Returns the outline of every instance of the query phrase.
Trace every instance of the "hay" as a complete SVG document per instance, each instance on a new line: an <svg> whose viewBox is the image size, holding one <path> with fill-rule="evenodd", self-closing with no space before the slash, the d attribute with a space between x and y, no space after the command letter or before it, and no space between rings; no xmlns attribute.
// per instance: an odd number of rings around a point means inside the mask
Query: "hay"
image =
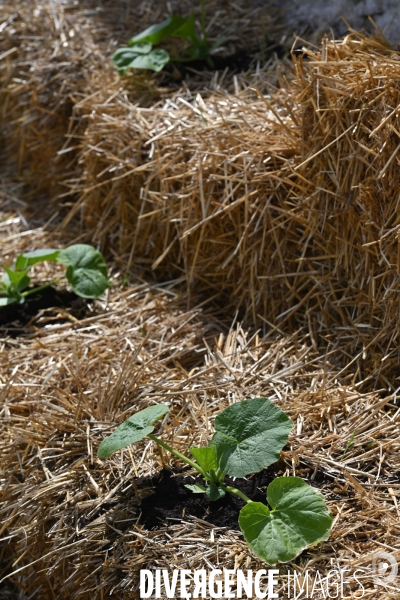
<svg viewBox="0 0 400 600"><path fill-rule="evenodd" d="M2 7L2 24L0 32L0 77L1 119L7 159L30 186L31 194L44 193L53 198L65 191L65 179L75 178L80 174L76 159L76 143L84 133L88 115L73 113L73 107L84 97L94 97L106 87L117 92L121 85L119 77L111 65L110 56L117 47L124 44L136 32L164 19L168 13L189 14L193 9L198 15L199 7L195 0L165 2L156 0L131 3L126 0L99 3L94 0L82 3L45 1L38 4L27 0L19 0ZM205 3L208 15L210 44L222 34L226 39L223 51L228 53L248 47L248 38L257 40L270 28L271 20L266 9L251 7L251 3L236 7L226 3L216 14L211 2ZM150 102L163 96L159 77L155 76L150 84L145 78L138 76L139 85L132 94L141 102ZM200 76L198 85L204 88L204 78Z"/></svg>
<svg viewBox="0 0 400 600"><path fill-rule="evenodd" d="M241 310L244 319L257 325L264 319L282 329L294 330L303 325L312 330L320 348L338 346L338 364L353 366L348 381L368 382L394 389L398 375L398 293L397 190L399 181L397 120L399 55L379 41L354 33L341 41L325 40L321 51L306 50L306 59L295 60L295 78L270 98L253 87L237 88L236 93L219 92L203 97L186 89L149 108L133 104L126 90L81 102L92 115L81 146L82 178L69 183L74 194L81 194L70 215L80 212L102 247L110 241L129 268L136 265L154 268L159 278L183 276L190 290L220 295L223 302Z"/></svg>
<svg viewBox="0 0 400 600"><path fill-rule="evenodd" d="M49 233L49 225L38 228L23 219L20 185L2 184L1 262L25 250L92 239L113 252L113 287L106 298L91 304L91 313L79 322L69 310L42 311L17 340L0 333L0 466L1 564L5 598L137 598L139 568L265 568L251 554L237 531L216 528L187 514L181 521L150 532L140 522L140 500L152 492L139 478L159 472L165 464L181 466L144 442L101 463L96 457L97 446L109 431L135 410L165 400L172 410L161 426L161 434L183 451L210 438L214 416L229 403L251 396L267 395L287 412L296 425L279 467L283 474L307 477L318 484L337 518L330 540L281 567L283 596L287 569L294 571L366 568L363 582L369 596L382 600L396 597L399 589L377 587L372 579L371 560L376 551L387 550L399 558L399 410L396 395L386 391L397 386L397 212L398 164L397 157L398 55L383 44L355 33L341 42L325 41L322 48L295 62L295 81L288 82L281 67L231 79L195 76L195 93L186 86L160 89L156 80L136 79L125 89L102 62L113 43L105 33L111 29L125 38L135 12L127 11L126 28L117 17L129 4L117 4L114 12L92 12L66 4L43 3L43 19L36 18L28 2L18 1L17 17L4 28L2 89L8 161L17 148L21 167L34 190L70 188L72 209L62 231ZM61 35L72 25L79 33L64 67L44 55L53 42L66 57ZM149 271L165 282L152 286L137 280L125 290L121 278L129 271ZM222 304L221 322L195 306L201 294ZM262 323L262 329L250 333L240 324L224 327L240 306L245 321ZM28 26L34 67L30 71L20 48L14 57L14 38L22 48ZM98 68L83 82L88 50L95 52ZM155 16L145 10L159 5L143 2L138 13L143 24ZM70 149L68 163L57 163L56 152ZM75 216L80 214L85 230L76 230ZM35 267L36 273L51 279L45 267ZM63 97L60 68L69 93ZM278 83L282 89L270 96L266 92ZM44 119L43 106L53 113Z"/></svg>
<svg viewBox="0 0 400 600"><path fill-rule="evenodd" d="M281 567L282 583L281 594L285 594L287 569L328 571L333 568L366 568L362 581L368 594L381 600L390 598L393 590L375 587L370 569L372 556L383 548L400 557L398 509L400 486L398 470L400 412L395 397L361 392L337 383L337 374L328 357L320 357L309 335L249 334L238 323L225 333L199 310L184 311L180 297L167 285L165 289L136 284L123 291L117 273L109 297L96 302L92 313L79 322L66 311L56 314L43 311L19 339L0 338L1 393L0 436L2 576L8 575L10 598L74 599L137 598L139 568L264 568L265 564L251 556L239 532L216 527L188 515L157 530L147 531L140 522L140 501L152 492L139 478L156 473L165 465L180 467L178 460L162 455L146 440L102 462L95 457L98 445L114 426L136 410L160 401L169 403L172 411L161 424L161 434L182 452L209 439L214 418L226 405L250 396L266 395L282 407L292 419L296 427L282 455L281 474L295 474L316 481L337 518L330 540ZM24 224L10 208L7 219L2 221L1 238L12 243L12 254L34 247L56 245L41 228L24 237Z"/></svg>
<svg viewBox="0 0 400 600"><path fill-rule="evenodd" d="M397 347L399 314L397 297L399 292L398 195L400 176L398 157L399 141L397 111L400 95L398 80L400 69L399 54L378 40L370 40L355 32L340 43L324 40L321 51L316 55L309 51L310 63L305 72L302 61L297 62L297 92L293 99L302 107L303 141L301 162L294 170L301 178L296 198L302 218L307 216L313 247L312 256L300 255L298 263L317 269L320 274L314 279L320 289L307 301L306 314L323 316L316 328L331 342L344 334L350 342L346 351L358 376L367 377L370 383L375 379L390 389L397 387L399 357Z"/></svg>
<svg viewBox="0 0 400 600"><path fill-rule="evenodd" d="M81 31L79 20L75 23L64 11L62 5L58 5L56 11L54 3L48 2L38 6L28 1L21 1L4 7L3 13L6 18L2 27L0 43L2 59L1 64L1 112L2 132L7 160L32 187L33 192L60 193L64 188L59 184L63 176L71 170L71 153L64 154L67 133L78 134L79 130L70 120L73 103L73 95L82 93L88 86L83 70L85 64L83 60L84 55L96 55L92 40L88 37L89 31Z"/></svg>

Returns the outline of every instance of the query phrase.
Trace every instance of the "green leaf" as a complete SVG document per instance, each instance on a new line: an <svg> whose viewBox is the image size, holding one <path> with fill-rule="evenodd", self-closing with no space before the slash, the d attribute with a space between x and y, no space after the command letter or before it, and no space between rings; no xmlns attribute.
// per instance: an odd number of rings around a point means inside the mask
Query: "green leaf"
<svg viewBox="0 0 400 600"><path fill-rule="evenodd" d="M112 56L112 61L117 68L121 71L125 72L131 66L131 62L140 55L147 55L152 49L152 43L138 43L134 49L127 47L123 47L118 49Z"/></svg>
<svg viewBox="0 0 400 600"><path fill-rule="evenodd" d="M148 69L157 72L161 71L164 67L170 60L168 52L162 49L153 49L148 55L142 56L138 56L130 65L130 67L140 69Z"/></svg>
<svg viewBox="0 0 400 600"><path fill-rule="evenodd" d="M91 246L86 244L76 244L59 251L57 258L58 263L75 268L92 268L100 271L102 274L107 275L107 266L103 256L101 253Z"/></svg>
<svg viewBox="0 0 400 600"><path fill-rule="evenodd" d="M68 267L66 274L69 283L75 293L79 296L86 298L96 298L102 295L109 286L108 278L104 276L101 272L94 269L82 268L73 269L72 267Z"/></svg>
<svg viewBox="0 0 400 600"><path fill-rule="evenodd" d="M17 271L4 265L2 266L6 272L2 277L3 282L7 288L11 288L11 292L12 291L20 292L28 286L30 282L30 278L27 276L28 270Z"/></svg>
<svg viewBox="0 0 400 600"><path fill-rule="evenodd" d="M113 453L127 446L140 440L145 437L154 430L153 423L163 417L169 411L169 407L164 404L158 404L146 408L134 414L117 427L113 433L102 441L98 450L98 458L103 459L109 456Z"/></svg>
<svg viewBox="0 0 400 600"><path fill-rule="evenodd" d="M43 261L47 261L56 262L59 250L55 249L39 249L34 251L24 253L18 256L14 266L14 268L18 270L25 269L35 264Z"/></svg>
<svg viewBox="0 0 400 600"><path fill-rule="evenodd" d="M170 58L169 54L165 50L159 49L151 50L151 44L137 44L129 48L122 48L116 51L112 57L112 61L122 75L130 68L147 69L157 72L162 70L165 65L169 62ZM149 48L147 52L143 52L145 48Z"/></svg>
<svg viewBox="0 0 400 600"><path fill-rule="evenodd" d="M208 472L211 470L217 470L217 461L216 448L213 446L208 446L206 447L194 448L190 448L190 453L193 455L197 462L203 470L203 471Z"/></svg>
<svg viewBox="0 0 400 600"><path fill-rule="evenodd" d="M67 266L66 276L69 283L75 293L79 296L87 298L98 298L109 287L109 283L107 273L107 266L101 253L94 249L92 246L84 244L76 244L58 252L57 262Z"/></svg>
<svg viewBox="0 0 400 600"><path fill-rule="evenodd" d="M281 450L287 442L289 433L293 425L291 421L280 408L274 405L267 398L255 398L241 401L230 406L217 416L215 423L216 432L208 446L216 446L218 467L225 473L235 477L244 477L250 474L261 470L278 460Z"/></svg>
<svg viewBox="0 0 400 600"><path fill-rule="evenodd" d="M220 487L214 483L211 483L207 488L206 492L212 501L216 501L224 497L226 493L225 490Z"/></svg>
<svg viewBox="0 0 400 600"><path fill-rule="evenodd" d="M272 482L268 488L267 499L272 510L260 502L250 502L241 509L239 517L239 524L245 538L255 555L272 565L278 562L286 562L294 558L310 545L328 539L333 520L331 512L325 503L322 496L300 478L294 477L280 477Z"/></svg>
<svg viewBox="0 0 400 600"><path fill-rule="evenodd" d="M160 23L155 25L151 26L139 34L130 39L128 43L129 46L133 46L139 42L149 42L154 45L158 44L166 38L170 36L178 37L182 37L182 36L176 36L180 29L184 28L191 19L192 15L188 19L178 16L173 16L169 17ZM190 24L189 24L189 31L191 26Z"/></svg>
<svg viewBox="0 0 400 600"><path fill-rule="evenodd" d="M206 488L205 488L199 484L192 484L194 485L185 484L185 487L189 489L194 493L205 493L207 492Z"/></svg>
<svg viewBox="0 0 400 600"><path fill-rule="evenodd" d="M152 49L153 45L151 42L144 41L142 42L137 42L133 44L128 43L128 47L123 47L118 50L114 53L113 57L120 54L123 55L124 53L127 57L129 56L133 56L133 52L136 55L146 55L150 53Z"/></svg>
<svg viewBox="0 0 400 600"><path fill-rule="evenodd" d="M190 40L194 43L200 41L196 33L195 20L195 16L193 11L188 18L184 20L180 27L176 29L172 35L172 37L186 39Z"/></svg>

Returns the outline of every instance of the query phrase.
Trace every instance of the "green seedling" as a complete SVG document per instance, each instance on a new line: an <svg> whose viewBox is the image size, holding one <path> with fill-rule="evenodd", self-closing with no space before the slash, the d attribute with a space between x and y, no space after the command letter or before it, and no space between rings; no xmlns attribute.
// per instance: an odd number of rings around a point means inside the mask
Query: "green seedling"
<svg viewBox="0 0 400 600"><path fill-rule="evenodd" d="M86 298L98 298L109 286L106 264L102 254L89 245L83 244L76 244L63 249L41 249L21 254L10 268L3 264L4 272L0 285L0 307L15 303L23 303L28 296L57 283L66 278L73 291L79 296ZM27 290L31 280L27 273L34 264L45 261L52 262L64 265L66 269L65 275L42 285Z"/></svg>
<svg viewBox="0 0 400 600"><path fill-rule="evenodd" d="M112 56L112 60L121 75L125 74L129 68L141 69L149 69L156 72L161 71L169 61L182 62L196 60L206 60L211 68L213 65L210 56L225 40L221 37L210 47L208 43L205 22L205 15L204 0L201 1L201 27L202 33L200 38L196 32L195 16L193 12L187 19L176 15L169 17L160 23L152 26L130 39L127 46L118 49ZM167 38L176 38L185 40L189 45L185 56L172 58L166 50L152 48L165 40Z"/></svg>
<svg viewBox="0 0 400 600"><path fill-rule="evenodd" d="M375 440L370 441L366 446L367 450L371 449L373 445L377 444L378 443L377 440L373 439Z"/></svg>
<svg viewBox="0 0 400 600"><path fill-rule="evenodd" d="M109 436L102 441L98 450L98 458L104 459L119 450L147 436L157 444L196 470L204 480L204 486L198 483L186 486L195 493L206 493L211 500L218 500L228 493L236 495L245 503L239 514L239 524L245 539L256 556L271 564L292 560L307 547L328 539L332 523L332 515L321 495L299 477L279 477L270 484L267 491L267 504L254 502L238 489L225 482L226 476L241 478L264 469L279 459L281 450L287 442L293 424L284 412L265 398L254 398L235 403L224 410L215 418L215 433L207 446L189 449L193 460L174 449L153 434L155 421L160 419L170 410L166 404L159 404L143 409L127 419Z"/></svg>
<svg viewBox="0 0 400 600"><path fill-rule="evenodd" d="M356 429L351 435L351 436L345 447L344 451L342 455L342 458L346 455L348 451L353 445L354 439L356 435L357 431Z"/></svg>

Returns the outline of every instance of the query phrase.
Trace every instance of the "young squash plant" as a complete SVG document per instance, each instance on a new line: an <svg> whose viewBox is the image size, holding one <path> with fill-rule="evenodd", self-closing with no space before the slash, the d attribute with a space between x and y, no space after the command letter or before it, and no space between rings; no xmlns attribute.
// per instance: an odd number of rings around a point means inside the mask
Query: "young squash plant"
<svg viewBox="0 0 400 600"><path fill-rule="evenodd" d="M152 70L156 72L161 71L168 62L184 62L196 60L206 60L212 69L213 65L210 55L224 42L224 38L220 38L210 47L208 43L205 22L205 13L204 0L201 0L201 37L197 36L194 12L187 18L175 15L169 17L160 23L151 26L129 40L127 47L120 48L112 55L112 61L122 76L131 68ZM169 37L185 40L189 45L188 51L184 57L176 57L172 59L170 55L165 49L153 48Z"/></svg>
<svg viewBox="0 0 400 600"><path fill-rule="evenodd" d="M103 459L119 450L147 436L157 444L195 469L204 480L204 484L186 485L195 493L206 493L211 500L218 500L228 492L237 496L246 503L239 513L239 524L245 539L255 555L270 564L292 560L307 547L328 539L332 524L332 515L322 496L299 477L278 477L268 486L266 499L268 504L254 502L238 489L226 483L226 476L241 478L264 469L279 459L280 452L287 442L289 433L293 425L285 413L266 398L254 398L235 403L224 410L215 418L215 433L207 446L190 448L194 460L182 454L154 435L154 423L165 415L170 409L166 404L159 404L143 409L127 419L109 436L102 441L98 450L98 458Z"/></svg>
<svg viewBox="0 0 400 600"><path fill-rule="evenodd" d="M107 266L101 253L88 244L76 244L63 249L40 249L19 255L11 267L3 266L5 272L0 283L0 307L15 303L23 303L28 296L55 284L66 278L73 291L79 296L86 298L98 298L109 286L107 271ZM31 280L28 274L31 267L36 264L45 261L53 262L64 265L66 269L65 275L47 283L27 290Z"/></svg>

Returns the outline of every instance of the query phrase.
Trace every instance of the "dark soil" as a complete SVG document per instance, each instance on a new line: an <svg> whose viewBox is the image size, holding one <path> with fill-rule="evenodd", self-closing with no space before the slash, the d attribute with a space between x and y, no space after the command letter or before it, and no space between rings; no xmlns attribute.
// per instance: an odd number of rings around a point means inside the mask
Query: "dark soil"
<svg viewBox="0 0 400 600"><path fill-rule="evenodd" d="M197 517L217 526L224 526L230 529L239 530L238 520L239 512L245 503L239 498L230 494L217 501L211 501L206 494L195 494L185 487L186 483L192 485L196 482L204 484L202 480L184 474L184 471L172 471L168 469L164 469L150 481L143 480L137 482L141 487L151 483L154 487L154 493L142 501L140 508L142 513L141 522L148 530L159 528L177 521L184 520L191 516ZM247 479L232 479L227 476L227 483L237 488L253 500L265 503L265 490L269 483L276 477L278 469L276 464L269 468Z"/></svg>
<svg viewBox="0 0 400 600"><path fill-rule="evenodd" d="M204 481L200 478L195 478L185 473L191 469L173 470L166 468L152 478L140 478L137 482L139 490L151 487L154 493L142 500L140 507L141 513L140 523L148 530L157 529L195 516L216 526L240 531L238 521L239 513L244 504L242 500L236 496L229 494L217 501L211 501L206 494L195 494L184 486L188 484L193 485L196 481L204 486ZM254 501L266 503L266 487L278 476L282 476L286 466L283 459L264 470L245 479L238 479L226 478L226 483L237 488ZM326 497L325 484L332 484L332 476L319 469L314 480L310 478L314 470L308 467L297 470L297 475L304 478L307 483L317 489L325 488L322 493ZM339 500L343 497L336 494L330 494ZM353 490L348 490L346 495L353 496Z"/></svg>
<svg viewBox="0 0 400 600"><path fill-rule="evenodd" d="M75 293L64 290L56 290L53 286L27 297L23 304L12 304L4 307L0 307L0 337L10 336L11 337L18 337L28 326L39 326L50 321L54 323L59 322L63 319L60 308L66 310L77 319L83 318L88 312L88 301L82 298L78 297ZM38 320L43 311L46 311L45 318Z"/></svg>
<svg viewBox="0 0 400 600"><path fill-rule="evenodd" d="M254 60L254 55L248 53L243 51L238 51L231 55L227 56L221 56L215 55L209 58L210 62L203 60L195 60L181 63L177 62L173 62L173 67L180 72L182 79L190 75L195 71L211 70L220 71L227 69L232 72L235 73L248 70Z"/></svg>
<svg viewBox="0 0 400 600"><path fill-rule="evenodd" d="M255 68L257 57L259 54L261 62L266 62L274 55L281 59L287 54L288 49L278 44L271 42L262 52L258 50L250 51L240 50L232 54L225 56L216 54L211 56L208 60L196 60L185 62L172 62L166 65L163 70L159 75L160 79L160 85L165 85L191 78L197 73L204 71L218 71L222 72L226 70L233 74L237 73L246 72Z"/></svg>

